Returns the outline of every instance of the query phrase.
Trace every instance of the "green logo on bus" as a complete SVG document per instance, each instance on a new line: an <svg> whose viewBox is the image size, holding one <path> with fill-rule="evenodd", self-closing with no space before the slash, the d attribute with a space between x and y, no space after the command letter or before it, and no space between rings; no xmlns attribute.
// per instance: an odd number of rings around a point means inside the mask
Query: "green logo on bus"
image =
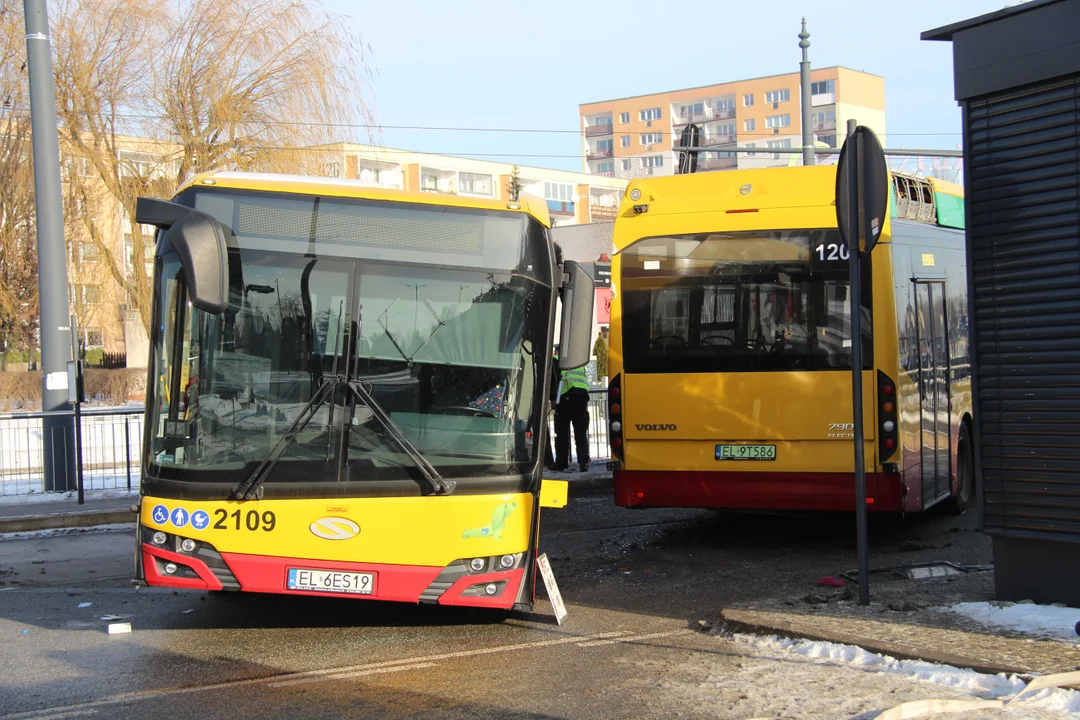
<svg viewBox="0 0 1080 720"><path fill-rule="evenodd" d="M488 525L478 528L465 530L462 538L485 537L493 536L496 540L501 540L501 533L505 526L505 520L516 507L517 502L509 502L498 505L493 512L491 521Z"/></svg>

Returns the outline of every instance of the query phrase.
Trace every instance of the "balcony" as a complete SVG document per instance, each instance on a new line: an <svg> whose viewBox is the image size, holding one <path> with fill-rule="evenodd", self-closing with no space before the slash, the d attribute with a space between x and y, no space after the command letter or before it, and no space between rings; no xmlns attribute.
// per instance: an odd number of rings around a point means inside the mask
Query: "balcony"
<svg viewBox="0 0 1080 720"><path fill-rule="evenodd" d="M736 143L736 134L721 134L719 135L712 135L702 140L700 144L704 147L711 147Z"/></svg>
<svg viewBox="0 0 1080 720"><path fill-rule="evenodd" d="M618 208L614 206L594 205L590 206L591 219L593 222L607 220L614 220L617 216Z"/></svg>
<svg viewBox="0 0 1080 720"><path fill-rule="evenodd" d="M611 177L615 176L614 170L604 170L602 171L595 171L590 173L590 174L598 176Z"/></svg>
<svg viewBox="0 0 1080 720"><path fill-rule="evenodd" d="M836 122L835 118L830 120L826 120L819 122L814 122L814 131L818 132L834 130L836 129Z"/></svg>
<svg viewBox="0 0 1080 720"><path fill-rule="evenodd" d="M613 157L613 150L609 148L601 148L599 149L590 149L587 153L587 159L590 161L605 159Z"/></svg>
<svg viewBox="0 0 1080 720"><path fill-rule="evenodd" d="M574 216L575 212L575 203L553 200L549 200L546 201L549 212L553 214Z"/></svg>
<svg viewBox="0 0 1080 720"><path fill-rule="evenodd" d="M585 134L587 138L609 136L613 135L613 126L610 122L605 124L591 125L586 127Z"/></svg>
<svg viewBox="0 0 1080 720"><path fill-rule="evenodd" d="M737 167L737 159L733 158L712 158L699 160L698 167L699 171L707 171L733 169Z"/></svg>

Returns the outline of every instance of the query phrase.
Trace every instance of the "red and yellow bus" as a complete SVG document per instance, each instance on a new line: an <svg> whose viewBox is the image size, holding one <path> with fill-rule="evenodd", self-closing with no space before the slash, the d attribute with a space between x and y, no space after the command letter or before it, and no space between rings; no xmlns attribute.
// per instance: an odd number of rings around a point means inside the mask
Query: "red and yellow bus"
<svg viewBox="0 0 1080 720"><path fill-rule="evenodd" d="M634 180L627 188L614 228L610 349L610 427L617 504L627 507L666 506L850 511L855 505L848 252L837 234L834 203L835 165L703 173ZM963 193L958 185L892 173L893 198L879 245L862 262L862 335L867 507L876 512L915 512L945 501L962 512L974 492Z"/></svg>
<svg viewBox="0 0 1080 720"><path fill-rule="evenodd" d="M418 603L526 609L533 604L540 507L566 504L566 483L541 481L557 296L563 296L562 368L578 367L588 361L590 325L572 321L592 314L593 283L576 263L556 264L546 207L529 199L513 202L375 188L356 181L226 172L198 176L168 201L139 198L137 222L158 227L154 276L154 304L135 580L153 586L206 590L338 596Z"/></svg>

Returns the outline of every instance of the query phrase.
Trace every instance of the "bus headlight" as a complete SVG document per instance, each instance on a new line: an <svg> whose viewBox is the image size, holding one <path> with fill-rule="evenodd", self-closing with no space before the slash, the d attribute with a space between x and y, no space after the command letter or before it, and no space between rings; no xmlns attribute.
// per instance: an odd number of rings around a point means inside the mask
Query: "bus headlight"
<svg viewBox="0 0 1080 720"><path fill-rule="evenodd" d="M186 553L191 553L195 552L196 548L196 542L189 538L187 538L182 541L181 546L181 550Z"/></svg>
<svg viewBox="0 0 1080 720"><path fill-rule="evenodd" d="M469 561L469 568L475 572L480 572L484 570L486 566L486 560L483 558L475 558Z"/></svg>
<svg viewBox="0 0 1080 720"><path fill-rule="evenodd" d="M164 567L165 573L171 575L176 573L178 568L175 563L167 563Z"/></svg>
<svg viewBox="0 0 1080 720"><path fill-rule="evenodd" d="M503 555L500 559L500 563L501 567L505 569L509 569L513 567L515 563L515 557L512 555Z"/></svg>
<svg viewBox="0 0 1080 720"><path fill-rule="evenodd" d="M487 595L491 596L495 595L498 591L498 586L494 583L490 583L485 587L485 591Z"/></svg>
<svg viewBox="0 0 1080 720"><path fill-rule="evenodd" d="M168 538L167 534L161 531L156 531L152 536L152 541L154 545L162 546L167 542Z"/></svg>

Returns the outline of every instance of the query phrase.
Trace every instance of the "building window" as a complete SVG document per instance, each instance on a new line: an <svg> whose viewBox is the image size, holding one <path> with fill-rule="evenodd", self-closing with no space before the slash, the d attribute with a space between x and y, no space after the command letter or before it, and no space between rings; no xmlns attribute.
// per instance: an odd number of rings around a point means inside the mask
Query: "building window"
<svg viewBox="0 0 1080 720"><path fill-rule="evenodd" d="M756 127L756 123L755 119L751 118L744 121L744 131L749 132L754 131Z"/></svg>
<svg viewBox="0 0 1080 720"><path fill-rule="evenodd" d="M630 171L632 166L630 159L624 159L620 161L620 166L622 171Z"/></svg>
<svg viewBox="0 0 1080 720"><path fill-rule="evenodd" d="M659 168L663 166L663 156L648 156L642 158L642 166L650 168Z"/></svg>
<svg viewBox="0 0 1080 720"><path fill-rule="evenodd" d="M812 121L815 127L819 129L829 129L820 126L831 124L831 127L835 127L836 117L836 113L835 108L826 110L813 112L813 116Z"/></svg>
<svg viewBox="0 0 1080 720"><path fill-rule="evenodd" d="M630 119L630 112L620 112L620 124L625 124L629 123Z"/></svg>
<svg viewBox="0 0 1080 720"><path fill-rule="evenodd" d="M76 297L79 304L88 305L94 305L100 302L100 285L75 285Z"/></svg>
<svg viewBox="0 0 1080 720"><path fill-rule="evenodd" d="M771 129L774 128L790 127L790 114L786 114L784 115L770 116L766 118L766 127Z"/></svg>
<svg viewBox="0 0 1080 720"><path fill-rule="evenodd" d="M785 102L790 100L790 93L789 89L785 89L781 90L769 91L765 93L765 103L772 103Z"/></svg>
<svg viewBox="0 0 1080 720"><path fill-rule="evenodd" d="M438 192L438 176L434 174L421 174L421 190L428 192Z"/></svg>
<svg viewBox="0 0 1080 720"><path fill-rule="evenodd" d="M601 174L613 174L614 170L614 162L606 162L598 164L598 172Z"/></svg>
<svg viewBox="0 0 1080 720"><path fill-rule="evenodd" d="M743 107L750 107L754 105L754 94L747 94L743 96Z"/></svg>
<svg viewBox="0 0 1080 720"><path fill-rule="evenodd" d="M626 148L630 147L631 143L631 139L629 135L623 135L620 140L621 147Z"/></svg>
<svg viewBox="0 0 1080 720"><path fill-rule="evenodd" d="M837 135L816 135L816 141L824 143L829 146L827 147L833 148L837 147Z"/></svg>
<svg viewBox="0 0 1080 720"><path fill-rule="evenodd" d="M544 183L545 199L562 202L574 202L574 185L570 183L546 182Z"/></svg>
<svg viewBox="0 0 1080 720"><path fill-rule="evenodd" d="M92 242L81 242L79 245L79 262L94 262L98 260L99 256L99 251L97 246Z"/></svg>
<svg viewBox="0 0 1080 720"><path fill-rule="evenodd" d="M603 152L607 152L609 153L613 151L613 139L605 139L597 143L598 151Z"/></svg>
<svg viewBox="0 0 1080 720"><path fill-rule="evenodd" d="M646 145L663 142L663 133L646 133L640 135L640 142L642 145Z"/></svg>
<svg viewBox="0 0 1080 720"><path fill-rule="evenodd" d="M459 174L459 191L463 193L481 195L488 197L492 196L492 175L461 172Z"/></svg>
<svg viewBox="0 0 1080 720"><path fill-rule="evenodd" d="M828 80L811 83L811 95L830 94L835 92L835 80L831 79Z"/></svg>
<svg viewBox="0 0 1080 720"><path fill-rule="evenodd" d="M639 120L644 121L658 120L662 118L661 108L658 107L645 110L639 110Z"/></svg>
<svg viewBox="0 0 1080 720"><path fill-rule="evenodd" d="M767 144L769 148L781 149L782 148L792 148L792 142L790 138L785 140L768 141ZM773 153L773 159L781 159L784 155L780 153Z"/></svg>
<svg viewBox="0 0 1080 720"><path fill-rule="evenodd" d="M728 135L728 136L736 134L736 125L733 123L724 124L715 126L715 134L722 135Z"/></svg>
<svg viewBox="0 0 1080 720"><path fill-rule="evenodd" d="M100 348L104 346L103 337L103 331L99 328L84 328L82 332L84 347L87 349Z"/></svg>
<svg viewBox="0 0 1080 720"><path fill-rule="evenodd" d="M745 147L749 149L756 148L756 142L751 142L747 143ZM756 157L757 153L753 152L747 153L747 157Z"/></svg>
<svg viewBox="0 0 1080 720"><path fill-rule="evenodd" d="M714 101L714 106L717 111L722 112L733 111L735 108L735 102L732 97Z"/></svg>

